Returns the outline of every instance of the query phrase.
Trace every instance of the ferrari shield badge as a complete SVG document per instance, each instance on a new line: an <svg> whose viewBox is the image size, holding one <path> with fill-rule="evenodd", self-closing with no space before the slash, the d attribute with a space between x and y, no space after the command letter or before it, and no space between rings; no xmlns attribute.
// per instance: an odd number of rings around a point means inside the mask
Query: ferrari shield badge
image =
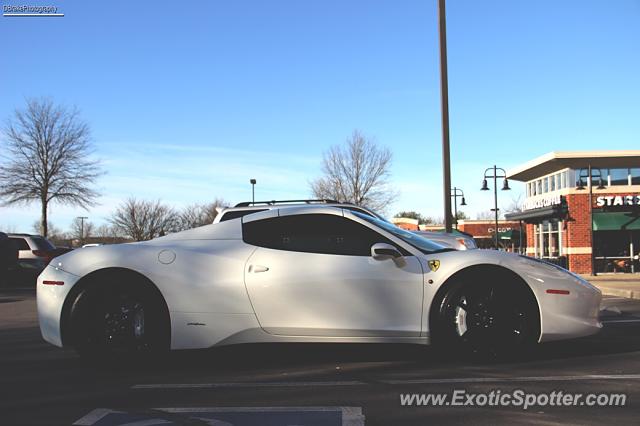
<svg viewBox="0 0 640 426"><path fill-rule="evenodd" d="M428 263L428 265L431 270L431 271L435 272L439 269L440 265L440 261L438 260L429 260Z"/></svg>

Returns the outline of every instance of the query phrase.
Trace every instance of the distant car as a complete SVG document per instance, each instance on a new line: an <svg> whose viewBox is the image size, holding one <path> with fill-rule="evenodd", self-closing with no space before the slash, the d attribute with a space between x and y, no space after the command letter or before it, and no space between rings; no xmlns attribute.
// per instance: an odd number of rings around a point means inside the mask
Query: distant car
<svg viewBox="0 0 640 426"><path fill-rule="evenodd" d="M524 348L536 343L590 335L600 330L599 311L601 292L585 280L557 266L528 257L492 250L457 251L426 239L373 216L345 207L310 205L272 209L138 243L110 245L75 251L56 258L37 279L37 305L40 327L44 339L57 346L74 347L82 354L101 357L144 356L168 349L192 349L243 343L276 342L333 342L437 344L457 352L489 352Z"/></svg>
<svg viewBox="0 0 640 426"><path fill-rule="evenodd" d="M473 237L469 234L454 230L452 233L432 231L412 231L415 233L423 237L441 244L447 247L453 248L457 250L463 250L478 249L477 245Z"/></svg>
<svg viewBox="0 0 640 426"><path fill-rule="evenodd" d="M0 285L6 285L10 284L15 274L15 272L18 266L18 251L14 242L10 239L6 233L0 232Z"/></svg>
<svg viewBox="0 0 640 426"><path fill-rule="evenodd" d="M48 240L40 235L24 234L8 234L9 239L14 242L18 250L18 261L20 268L27 270L40 271L46 267L53 258L63 253L59 250Z"/></svg>

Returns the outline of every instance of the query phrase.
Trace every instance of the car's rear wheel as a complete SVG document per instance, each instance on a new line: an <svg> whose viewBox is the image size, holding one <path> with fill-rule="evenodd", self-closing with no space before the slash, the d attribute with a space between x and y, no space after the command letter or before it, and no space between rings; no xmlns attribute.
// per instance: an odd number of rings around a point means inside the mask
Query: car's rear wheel
<svg viewBox="0 0 640 426"><path fill-rule="evenodd" d="M536 302L531 292L520 283L504 277L492 280L479 274L474 279L469 276L462 280L455 280L437 302L437 311L434 320L432 336L434 343L449 350L460 351L464 354L471 354L482 357L491 357L513 355L536 343L539 336L539 316Z"/></svg>
<svg viewBox="0 0 640 426"><path fill-rule="evenodd" d="M79 353L83 356L94 358L106 358L117 360L125 358L130 359L141 356L156 355L167 350L169 346L168 319L163 303L156 294L143 286L130 282L105 282L89 287L79 294L72 312L71 322L74 333L74 345Z"/></svg>

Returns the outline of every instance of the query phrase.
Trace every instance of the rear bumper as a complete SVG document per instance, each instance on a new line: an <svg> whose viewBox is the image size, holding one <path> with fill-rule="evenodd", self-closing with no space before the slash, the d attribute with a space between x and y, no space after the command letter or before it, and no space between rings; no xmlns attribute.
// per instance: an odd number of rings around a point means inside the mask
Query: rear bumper
<svg viewBox="0 0 640 426"><path fill-rule="evenodd" d="M38 317L41 333L45 341L62 348L61 323L61 317L63 305L67 295L73 286L79 279L79 277L56 268L52 266L47 266L37 279L37 305ZM52 281L59 284L50 284Z"/></svg>

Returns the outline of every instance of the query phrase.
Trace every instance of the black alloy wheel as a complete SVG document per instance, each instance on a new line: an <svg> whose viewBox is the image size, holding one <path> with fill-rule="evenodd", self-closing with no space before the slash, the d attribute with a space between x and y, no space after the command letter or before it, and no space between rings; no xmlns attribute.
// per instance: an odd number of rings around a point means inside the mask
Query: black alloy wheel
<svg viewBox="0 0 640 426"><path fill-rule="evenodd" d="M122 358L142 356L161 352L169 348L168 330L169 326L168 321L161 308L161 304L152 293L134 285L111 283L88 289L78 299L79 305L72 315L75 332L74 340L77 350L81 355L93 358L110 358L116 360Z"/></svg>
<svg viewBox="0 0 640 426"><path fill-rule="evenodd" d="M539 316L535 300L516 282L491 282L483 280L476 282L456 282L447 292L440 302L434 338L437 343L443 344L449 349L462 350L466 353L492 357L515 353L535 343L539 336Z"/></svg>

